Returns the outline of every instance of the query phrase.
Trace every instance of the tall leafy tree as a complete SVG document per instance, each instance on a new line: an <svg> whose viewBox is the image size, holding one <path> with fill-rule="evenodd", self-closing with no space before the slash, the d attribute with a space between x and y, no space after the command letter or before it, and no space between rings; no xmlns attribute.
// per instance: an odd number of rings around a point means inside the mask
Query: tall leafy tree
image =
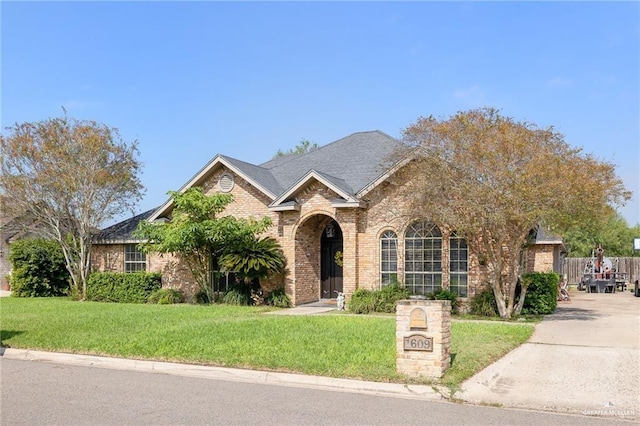
<svg viewBox="0 0 640 426"><path fill-rule="evenodd" d="M412 207L412 215L428 216L433 222L447 226L466 239L470 247L485 265L501 317L507 318L520 313L526 292L526 286L517 301L516 285L521 275L521 258L530 231L540 225L550 228L552 232L562 235L568 230L580 228L607 215L611 205L622 205L631 197L620 178L616 176L614 164L605 162L568 145L561 134L550 128L541 128L531 123L515 121L492 108L483 108L458 113L447 119L420 118L403 132L406 146L400 154L404 158L411 158L405 169L413 178L397 182Z"/></svg>
<svg viewBox="0 0 640 426"><path fill-rule="evenodd" d="M295 147L290 149L286 151L278 150L274 157L274 158L281 157L287 155L294 154L298 155L299 154L304 154L312 151L319 148L319 146L317 143L310 141L306 139L302 139Z"/></svg>
<svg viewBox="0 0 640 426"><path fill-rule="evenodd" d="M30 217L39 234L57 241L61 246L72 281L72 289L82 298L86 292L86 283L89 272L92 237L104 222L133 209L142 196L143 187L138 177L141 167L138 157L137 142L127 143L123 141L117 129L92 121L67 118L66 113L63 117L19 124L7 128L7 134L0 135L1 162L0 191L3 198L3 207L12 210L11 214Z"/></svg>
<svg viewBox="0 0 640 426"><path fill-rule="evenodd" d="M271 220L267 217L260 219L245 219L222 215L225 209L233 200L232 194L217 193L210 195L205 194L201 187L194 187L182 192L169 192L173 202L173 208L170 221L159 223L141 222L135 233L146 242L140 246L145 251L151 253L169 253L179 256L187 265L201 291L205 292L210 300L215 300L211 280L212 259L218 259L226 252L243 252L242 248L255 239L257 234L264 232L271 224Z"/></svg>
<svg viewBox="0 0 640 426"><path fill-rule="evenodd" d="M634 251L632 242L634 237L640 236L640 225L631 228L621 214L611 209L610 214L600 220L594 220L584 228L572 229L564 236L564 241L567 248L569 257L590 257L592 254L592 250L599 246L603 247L607 256L614 257L625 257L640 256L640 252Z"/></svg>

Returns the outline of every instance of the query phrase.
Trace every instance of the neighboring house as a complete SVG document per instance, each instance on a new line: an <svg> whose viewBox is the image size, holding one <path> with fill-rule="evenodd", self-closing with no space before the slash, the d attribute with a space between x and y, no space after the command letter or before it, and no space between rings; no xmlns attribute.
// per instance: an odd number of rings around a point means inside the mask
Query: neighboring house
<svg viewBox="0 0 640 426"><path fill-rule="evenodd" d="M14 237L20 233L20 228L15 226L10 220L5 223L4 220L0 224L0 278L4 284L5 278L10 275L12 267L9 260L10 252L10 245Z"/></svg>
<svg viewBox="0 0 640 426"><path fill-rule="evenodd" d="M527 262L525 270L528 272L536 271L537 272L554 272L561 274L563 266L563 260L567 252L562 238L554 235L543 227L538 227L534 235L532 248L527 251Z"/></svg>
<svg viewBox="0 0 640 426"><path fill-rule="evenodd" d="M20 239L33 238L43 238L42 234L38 232L38 227L34 219L30 219L25 215L14 217L8 217L4 211L0 213L0 279L4 285L5 279L11 274L12 268L10 260L11 248L11 244Z"/></svg>
<svg viewBox="0 0 640 426"><path fill-rule="evenodd" d="M234 194L234 201L224 212L239 217L271 217L273 225L267 234L279 240L287 260L287 270L283 276L273 278L270 287L281 284L295 305L336 297L338 292L344 292L348 298L357 288L377 289L397 280L416 294L425 294L443 287L455 292L463 301L473 296L483 283L483 271L475 255L469 252L466 242L447 229L429 222L429 211L418 217L408 218L395 186L403 178L400 163L393 164L388 161L401 142L379 131L356 133L307 153L277 157L263 164L255 165L218 154L182 187L181 191L198 185L207 193L221 192ZM95 270L120 271L142 270L163 272L163 286L182 289L190 297L195 290L195 282L180 259L165 255L144 255L138 251L132 233L140 220L170 220L173 203L169 200L153 212L147 212L102 231L95 245L92 258ZM334 260L337 254L343 257L342 267ZM391 175L401 179L390 180Z"/></svg>

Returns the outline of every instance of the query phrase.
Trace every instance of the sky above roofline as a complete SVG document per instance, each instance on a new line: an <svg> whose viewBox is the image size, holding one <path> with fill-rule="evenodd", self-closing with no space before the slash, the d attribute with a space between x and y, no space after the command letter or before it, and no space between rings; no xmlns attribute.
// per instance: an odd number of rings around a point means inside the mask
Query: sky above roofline
<svg viewBox="0 0 640 426"><path fill-rule="evenodd" d="M635 197L620 211L631 225L640 223L640 3L632 2L139 2L0 2L1 46L1 126L61 116L63 106L73 118L96 120L118 128L126 141L138 140L147 192L136 214L163 204L168 190L177 190L218 153L257 165L269 160L279 149L288 150L303 138L324 145L356 132L380 130L396 138L420 116L447 117L461 110L492 105L514 119L557 128L571 145L618 165L618 173Z"/></svg>

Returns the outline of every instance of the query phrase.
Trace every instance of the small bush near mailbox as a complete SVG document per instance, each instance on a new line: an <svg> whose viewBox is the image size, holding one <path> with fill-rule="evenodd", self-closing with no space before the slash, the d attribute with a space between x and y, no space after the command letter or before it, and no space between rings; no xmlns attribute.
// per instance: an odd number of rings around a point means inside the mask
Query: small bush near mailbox
<svg viewBox="0 0 640 426"><path fill-rule="evenodd" d="M359 314L366 314L375 312L380 313L395 313L396 305L397 301L408 298L410 294L409 290L395 283L374 291L363 289L359 289L354 292L348 306L351 312Z"/></svg>
<svg viewBox="0 0 640 426"><path fill-rule="evenodd" d="M458 309L457 294L449 290L445 289L440 289L436 291L426 295L428 299L433 300L449 300L451 303L451 311L454 315L458 313Z"/></svg>
<svg viewBox="0 0 640 426"><path fill-rule="evenodd" d="M161 288L161 274L157 273L147 273L143 272L129 273L96 272L90 275L87 285L87 300L103 302L134 303L146 303L150 295Z"/></svg>
<svg viewBox="0 0 640 426"><path fill-rule="evenodd" d="M559 279L559 275L553 272L549 273L543 273L535 272L531 273L523 274L522 278L523 282L528 285L522 312L522 314L537 315L543 315L553 313L557 305L557 300Z"/></svg>

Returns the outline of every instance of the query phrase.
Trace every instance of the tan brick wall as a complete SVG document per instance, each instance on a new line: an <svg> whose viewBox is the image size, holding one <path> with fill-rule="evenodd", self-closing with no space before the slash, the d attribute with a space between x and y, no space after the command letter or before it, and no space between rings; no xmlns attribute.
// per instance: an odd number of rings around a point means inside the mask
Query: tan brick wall
<svg viewBox="0 0 640 426"><path fill-rule="evenodd" d="M110 245L93 245L91 259L92 268L94 271L109 272L124 272L124 244L112 244Z"/></svg>
<svg viewBox="0 0 640 426"><path fill-rule="evenodd" d="M527 251L527 272L554 272L554 255L556 248L556 246L548 244L537 244L530 247Z"/></svg>

